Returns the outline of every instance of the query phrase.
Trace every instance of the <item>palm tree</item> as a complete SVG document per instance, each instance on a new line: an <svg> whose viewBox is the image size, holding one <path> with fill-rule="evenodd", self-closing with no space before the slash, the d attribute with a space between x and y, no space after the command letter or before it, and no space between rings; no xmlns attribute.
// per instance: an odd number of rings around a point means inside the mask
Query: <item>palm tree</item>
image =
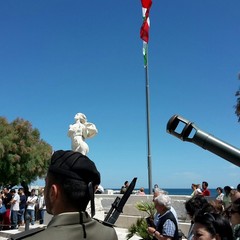
<svg viewBox="0 0 240 240"><path fill-rule="evenodd" d="M129 227L127 236L127 240L134 236L135 234L141 237L145 240L151 240L152 238L153 237L149 235L147 231L148 224L147 223L146 218L142 217L138 219L135 224L133 224ZM153 202L138 202L136 205L136 207L139 211L146 212L148 216L148 218L152 219L152 221L153 221L156 209L155 211L155 208Z"/></svg>

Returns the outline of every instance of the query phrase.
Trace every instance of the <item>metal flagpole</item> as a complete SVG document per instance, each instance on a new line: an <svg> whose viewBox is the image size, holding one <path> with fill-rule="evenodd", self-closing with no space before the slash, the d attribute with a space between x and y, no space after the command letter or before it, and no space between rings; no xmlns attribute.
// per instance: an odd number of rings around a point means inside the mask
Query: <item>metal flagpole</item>
<svg viewBox="0 0 240 240"><path fill-rule="evenodd" d="M142 6L143 19L143 23L140 30L140 36L143 41L143 45L144 65L145 70L146 86L146 105L147 125L147 140L148 160L148 178L149 190L149 194L151 194L152 188L152 166L151 159L150 138L150 108L149 91L149 87L148 66L148 49L149 31L150 25L149 12L152 4L152 0L141 0Z"/></svg>
<svg viewBox="0 0 240 240"><path fill-rule="evenodd" d="M148 182L149 194L153 193L152 192L152 170L151 153L150 135L150 101L149 88L149 84L148 67L148 44L146 44L146 51L147 63L145 67L146 88L146 107L147 125L147 145L148 157L147 155L148 163Z"/></svg>

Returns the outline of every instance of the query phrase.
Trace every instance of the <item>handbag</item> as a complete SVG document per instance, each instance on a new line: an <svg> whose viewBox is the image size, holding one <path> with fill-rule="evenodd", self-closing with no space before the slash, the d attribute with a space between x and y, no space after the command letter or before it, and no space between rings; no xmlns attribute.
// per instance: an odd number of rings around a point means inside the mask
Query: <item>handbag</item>
<svg viewBox="0 0 240 240"><path fill-rule="evenodd" d="M1 215L5 213L6 213L6 208L4 204L3 204L0 209L0 213Z"/></svg>

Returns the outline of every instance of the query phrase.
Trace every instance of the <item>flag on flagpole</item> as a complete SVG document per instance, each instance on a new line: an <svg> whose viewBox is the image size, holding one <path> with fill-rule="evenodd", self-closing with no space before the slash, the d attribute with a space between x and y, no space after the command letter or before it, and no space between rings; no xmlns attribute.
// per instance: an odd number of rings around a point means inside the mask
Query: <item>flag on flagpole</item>
<svg viewBox="0 0 240 240"><path fill-rule="evenodd" d="M144 63L144 67L148 66L147 65L147 48L149 39L149 35L150 21L149 14L152 3L152 0L141 0L142 5L142 9L143 21L140 31L140 36L143 41L143 49Z"/></svg>

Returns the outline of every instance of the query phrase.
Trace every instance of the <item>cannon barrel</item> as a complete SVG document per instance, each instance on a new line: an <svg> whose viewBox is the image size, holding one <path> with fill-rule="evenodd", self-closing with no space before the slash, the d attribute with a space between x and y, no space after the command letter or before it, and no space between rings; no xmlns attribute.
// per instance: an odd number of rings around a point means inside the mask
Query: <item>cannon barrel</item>
<svg viewBox="0 0 240 240"><path fill-rule="evenodd" d="M202 130L201 130L192 122L191 122L184 118L178 115L173 115L169 120L167 124L167 132L176 137L182 139L180 140L191 142L217 155L234 164L238 166L240 166L240 149L237 148L217 138L212 135L207 133Z"/></svg>

